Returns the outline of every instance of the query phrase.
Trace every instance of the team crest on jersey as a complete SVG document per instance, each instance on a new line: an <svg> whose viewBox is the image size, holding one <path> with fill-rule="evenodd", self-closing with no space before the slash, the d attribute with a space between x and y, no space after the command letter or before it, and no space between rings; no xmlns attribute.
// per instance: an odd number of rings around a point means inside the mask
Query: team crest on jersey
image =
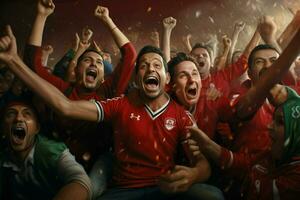
<svg viewBox="0 0 300 200"><path fill-rule="evenodd" d="M164 124L166 129L170 131L171 130L175 127L176 124L176 120L172 118L168 118L166 119L165 120L165 124Z"/></svg>

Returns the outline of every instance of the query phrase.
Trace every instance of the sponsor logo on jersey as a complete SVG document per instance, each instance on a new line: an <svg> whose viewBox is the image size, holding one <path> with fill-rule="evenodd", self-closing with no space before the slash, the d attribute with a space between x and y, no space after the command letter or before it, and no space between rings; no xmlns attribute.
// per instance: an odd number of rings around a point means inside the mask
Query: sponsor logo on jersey
<svg viewBox="0 0 300 200"><path fill-rule="evenodd" d="M134 119L138 121L140 121L140 115L136 115L133 113L130 114L130 119Z"/></svg>

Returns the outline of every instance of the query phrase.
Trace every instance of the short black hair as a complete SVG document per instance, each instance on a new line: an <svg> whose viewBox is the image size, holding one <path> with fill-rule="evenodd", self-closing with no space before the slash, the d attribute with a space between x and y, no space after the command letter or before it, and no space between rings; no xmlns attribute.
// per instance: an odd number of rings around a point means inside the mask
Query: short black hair
<svg viewBox="0 0 300 200"><path fill-rule="evenodd" d="M145 54L150 53L155 53L161 56L163 60L164 67L167 73L168 69L168 66L165 58L160 48L154 47L156 46L146 45L148 46L144 46L140 51L138 55L136 61L135 70L136 74L138 72L138 68L141 57Z"/></svg>
<svg viewBox="0 0 300 200"><path fill-rule="evenodd" d="M184 61L190 61L194 63L196 66L198 71L199 66L197 62L194 57L191 56L186 54L187 53L180 52L178 53L177 53L175 57L174 57L168 62L168 66L171 79L171 83L172 82L175 75L175 67L180 63Z"/></svg>
<svg viewBox="0 0 300 200"><path fill-rule="evenodd" d="M204 43L196 43L192 48L191 52L190 53L194 50L198 48L201 48L206 49L206 50L208 53L210 57L210 61L212 62L213 56L213 50L211 46L203 44Z"/></svg>
<svg viewBox="0 0 300 200"><path fill-rule="evenodd" d="M249 69L251 69L254 63L254 56L257 51L270 49L275 51L279 54L280 54L276 48L270 45L266 44L261 44L257 46L251 51L251 52L248 59L248 65Z"/></svg>
<svg viewBox="0 0 300 200"><path fill-rule="evenodd" d="M103 60L103 53L93 48L89 48L85 50L80 56L77 61L78 64L83 58L86 53L90 52L94 52L100 55L102 58Z"/></svg>

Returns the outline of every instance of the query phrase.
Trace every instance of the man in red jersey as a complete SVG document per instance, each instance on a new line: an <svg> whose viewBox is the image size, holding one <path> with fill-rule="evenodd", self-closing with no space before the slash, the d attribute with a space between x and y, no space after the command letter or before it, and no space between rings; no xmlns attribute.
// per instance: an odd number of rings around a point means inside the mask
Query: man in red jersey
<svg viewBox="0 0 300 200"><path fill-rule="evenodd" d="M285 96L287 92L277 85L275 85L284 75L284 73L288 71L289 67L300 51L298 45L300 32L299 29L293 40L280 56L276 49L266 45L259 45L253 50L249 58L249 75L252 80L252 85L244 95L241 95L232 101L227 109L227 117L233 120L235 125L235 130L237 134L231 151L220 146L210 139L201 130L192 129L201 150L206 155L211 158L223 169L228 173L240 178L244 178L254 162L266 155L270 149L271 143L268 131L268 125L271 121L273 110L272 106L265 100L267 96L274 98L269 98L270 102L278 106L279 96ZM251 121L243 121L247 119Z"/></svg>
<svg viewBox="0 0 300 200"><path fill-rule="evenodd" d="M200 155L195 160L195 164L188 167L179 165L175 165L175 157L177 153L177 149L187 137L186 126L191 126L193 123L189 115L164 92L164 88L169 79L167 71L167 66L160 50L149 46L144 48L137 59L136 78L138 89L131 92L128 97L122 97L105 101L99 101L95 102L87 101L73 101L68 99L56 88L32 72L22 61L17 53L16 40L9 26L7 29L7 35L0 39L0 46L2 50L0 54L0 59L7 63L10 69L59 114L76 119L86 120L95 122L105 120L110 120L114 125L115 160L113 182L114 187L110 189L104 194L103 198L118 199L125 197L132 199L150 198L165 199L166 195L162 191L170 192L175 194L179 192L185 192L189 190L194 182L206 180L210 173L210 168L206 159ZM170 185L164 183L167 177L174 180L174 184Z"/></svg>
<svg viewBox="0 0 300 200"><path fill-rule="evenodd" d="M247 59L252 49L256 46L260 39L258 31L256 30L253 36L245 48L244 52L240 57L237 62L221 70L211 73L211 68L213 64L211 53L209 47L198 43L194 45L190 53L196 60L198 62L200 75L202 80L202 85L201 96L206 96L207 91L212 85L224 95L228 96L230 92L230 86L231 82L241 76L247 69Z"/></svg>
<svg viewBox="0 0 300 200"><path fill-rule="evenodd" d="M201 98L202 83L200 74L198 68L198 64L194 58L184 53L178 53L168 64L169 68L169 72L171 76L171 80L170 84L172 89L171 91L171 95L179 104L183 105L185 109L191 112L199 128L205 132L210 138L214 139L214 135L216 130L216 125L219 120L220 114L218 108L222 99L228 99L225 97L218 98L215 100L208 100L205 98Z"/></svg>
<svg viewBox="0 0 300 200"><path fill-rule="evenodd" d="M75 68L76 78L76 82L71 84L49 73L42 64L42 44L43 30L47 19L54 11L55 7L54 3L50 0L45 1L39 0L37 6L37 13L25 52L24 59L27 65L31 67L38 75L49 82L66 95L69 99L76 100L101 100L118 96L124 93L133 70L136 56L136 52L132 44L124 34L119 29L115 24L109 15L109 10L105 7L97 6L94 13L111 33L120 50L122 57L119 63L116 67L113 73L104 80L104 70L102 53L92 49L88 49L81 55L77 61L77 67ZM103 123L99 124L91 123L75 120L65 119L56 115L54 121L55 130L63 139L70 149L73 154L75 154L77 160L84 164L85 168L89 169L97 156L108 149L110 138L104 133L100 136L97 132L110 132L111 130L109 126Z"/></svg>
<svg viewBox="0 0 300 200"><path fill-rule="evenodd" d="M235 161L226 172L226 174L234 174L240 176L249 165L258 157L266 152L270 147L270 139L268 133L268 125L272 120L273 107L266 101L257 111L251 110L244 115L251 115L251 118L246 120L237 118L237 115L233 114L237 108L231 103L229 98L223 96L213 101L199 98L201 89L201 81L196 62L191 58L183 53L180 53L168 63L171 76L172 96L175 99L188 110L192 113L198 126L211 140L216 141L216 135L215 135L217 123L220 121L229 121L234 128L235 136L232 149L234 151L233 156L233 160ZM265 45L263 46L259 46L254 49L250 57L250 63L249 74L252 79L252 84L257 84L259 76L259 72L264 68L268 68L279 56L276 50L269 46ZM231 154L226 154L220 158L223 163L228 163L231 158ZM245 88L236 96L244 95L247 90L250 89L245 86L250 83L247 81L244 86ZM267 63L264 65L258 63L260 63ZM232 102L237 101L234 98Z"/></svg>

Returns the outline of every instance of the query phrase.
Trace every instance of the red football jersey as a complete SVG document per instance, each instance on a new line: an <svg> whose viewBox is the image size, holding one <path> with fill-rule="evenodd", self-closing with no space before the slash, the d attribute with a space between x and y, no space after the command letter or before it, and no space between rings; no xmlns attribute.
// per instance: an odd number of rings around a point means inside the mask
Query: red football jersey
<svg viewBox="0 0 300 200"><path fill-rule="evenodd" d="M206 95L206 93L210 86L213 84L217 90L218 89L221 92L227 97L229 94L231 89L230 86L231 82L239 77L246 71L248 67L247 58L245 55L241 55L237 62L232 64L233 65L228 66L221 70L219 70L213 73L208 77L206 79L202 80L202 84L201 95Z"/></svg>
<svg viewBox="0 0 300 200"><path fill-rule="evenodd" d="M199 128L207 134L210 138L214 140L218 121L227 121L223 119L228 116L226 116L222 115L229 109L230 109L229 105L230 103L228 98L224 96L221 97L215 100L207 100L206 96L201 95L197 103L195 112L193 115L196 122ZM227 109L226 111L224 108L225 106Z"/></svg>
<svg viewBox="0 0 300 200"><path fill-rule="evenodd" d="M157 179L163 174L174 167L174 160L177 152L177 148L187 136L187 126L193 125L190 115L180 106L171 99L157 111L152 111L150 107L142 103L137 93L132 93L127 97L120 97L105 101L96 102L99 113L99 120L109 121L113 122L114 134L115 161L114 166L114 174L113 178L117 186L129 188L152 186L157 184Z"/></svg>
<svg viewBox="0 0 300 200"><path fill-rule="evenodd" d="M42 51L41 47L30 45L26 45L24 60L38 75L53 85L67 96L70 100L101 100L115 97L125 92L133 70L136 57L136 50L130 42L123 45L120 50L122 56L120 61L113 71L98 88L97 91L92 91L89 93L80 93L80 87L67 82L54 75L49 73L43 65L41 59L42 55ZM100 154L108 150L111 143L110 133L111 129L109 125L105 124L97 124L79 120L73 120L56 115L54 119L55 130L65 142L70 150L75 156L77 161L84 165L86 169L89 169L94 161L98 156ZM86 158L82 157L85 154L89 156ZM101 131L102 135L99 135L99 131Z"/></svg>

